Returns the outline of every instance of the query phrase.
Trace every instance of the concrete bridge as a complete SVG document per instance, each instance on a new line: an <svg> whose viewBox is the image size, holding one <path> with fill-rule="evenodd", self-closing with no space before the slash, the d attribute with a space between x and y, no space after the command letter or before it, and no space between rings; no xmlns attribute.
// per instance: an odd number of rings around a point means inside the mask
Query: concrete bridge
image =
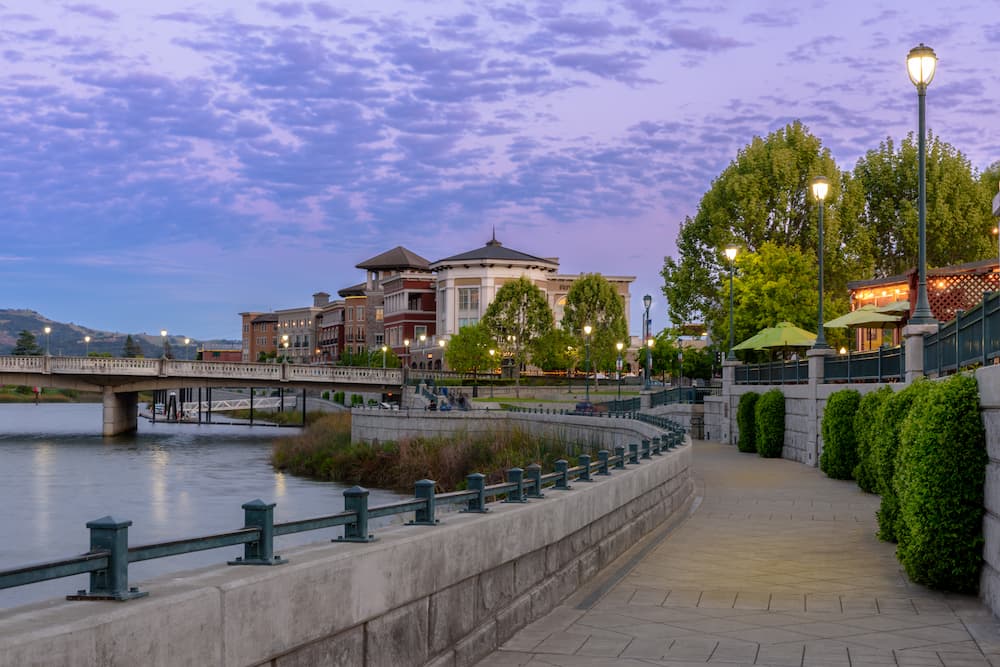
<svg viewBox="0 0 1000 667"><path fill-rule="evenodd" d="M240 386L245 387L321 388L351 391L370 391L398 387L403 384L403 371L398 369L364 368L284 364L208 362L164 359L32 356L0 356L0 384L69 389L100 392L103 396L103 434L107 436L135 430L137 426L137 410L138 392L183 387L207 388Z"/></svg>

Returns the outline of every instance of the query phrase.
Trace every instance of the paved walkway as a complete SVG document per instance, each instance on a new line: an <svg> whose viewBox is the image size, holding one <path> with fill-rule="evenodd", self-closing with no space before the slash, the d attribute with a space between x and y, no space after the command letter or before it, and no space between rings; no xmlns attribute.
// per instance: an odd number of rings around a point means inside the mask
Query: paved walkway
<svg viewBox="0 0 1000 667"><path fill-rule="evenodd" d="M909 583L895 558L893 545L876 540L874 515L879 498L860 492L854 483L827 479L819 470L784 460L765 460L716 443L696 441L694 455L700 502L688 519L670 531L662 529L647 538L553 612L519 632L499 650L479 663L481 667L624 666L757 665L837 667L1000 665L1000 624L975 597L946 595Z"/></svg>

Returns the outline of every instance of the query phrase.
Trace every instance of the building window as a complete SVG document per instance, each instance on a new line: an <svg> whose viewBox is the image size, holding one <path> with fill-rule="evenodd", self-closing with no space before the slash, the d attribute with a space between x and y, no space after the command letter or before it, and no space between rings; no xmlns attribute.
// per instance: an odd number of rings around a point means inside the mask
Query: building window
<svg viewBox="0 0 1000 667"><path fill-rule="evenodd" d="M476 317L468 318L461 318L461 316L458 320L458 325L460 329L467 326L472 326L477 324L480 319Z"/></svg>
<svg viewBox="0 0 1000 667"><path fill-rule="evenodd" d="M376 334L375 337L375 346L379 348L383 346L384 342L384 335L382 334Z"/></svg>
<svg viewBox="0 0 1000 667"><path fill-rule="evenodd" d="M365 317L364 316L364 306L356 306L356 321L364 321Z"/></svg>
<svg viewBox="0 0 1000 667"><path fill-rule="evenodd" d="M421 335L427 336L427 329L426 325L414 325L414 337L415 341L419 341Z"/></svg>
<svg viewBox="0 0 1000 667"><path fill-rule="evenodd" d="M479 288L458 288L458 309L461 311L467 311L471 310L478 313L479 309Z"/></svg>
<svg viewBox="0 0 1000 667"><path fill-rule="evenodd" d="M353 321L353 309L351 308L346 308L347 320L348 321Z"/></svg>
<svg viewBox="0 0 1000 667"><path fill-rule="evenodd" d="M375 311L375 319L378 323L379 322L383 321L384 315L384 311L382 307L377 307Z"/></svg>

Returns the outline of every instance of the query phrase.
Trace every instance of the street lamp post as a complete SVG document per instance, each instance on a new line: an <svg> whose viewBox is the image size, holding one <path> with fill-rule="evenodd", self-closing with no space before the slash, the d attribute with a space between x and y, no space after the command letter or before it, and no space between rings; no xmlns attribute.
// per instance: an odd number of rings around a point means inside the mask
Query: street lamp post
<svg viewBox="0 0 1000 667"><path fill-rule="evenodd" d="M189 347L190 345L191 339L187 337L186 336L184 340L185 348L185 358L186 360L190 360L190 351Z"/></svg>
<svg viewBox="0 0 1000 667"><path fill-rule="evenodd" d="M403 356L403 362L402 383L401 394L405 392L408 381L409 357L409 351L410 341L408 338L403 340L404 351ZM401 408L402 406L402 402L406 398L401 395Z"/></svg>
<svg viewBox="0 0 1000 667"><path fill-rule="evenodd" d="M828 192L829 182L826 177L821 175L813 178L811 185L812 192L818 203L818 257L819 261L818 288L818 332L812 349L828 349L825 335L823 308L824 286L824 229L823 225L824 211L824 202Z"/></svg>
<svg viewBox="0 0 1000 667"><path fill-rule="evenodd" d="M50 326L46 326L43 330L46 335L46 356L50 356L50 335L52 330Z"/></svg>
<svg viewBox="0 0 1000 667"><path fill-rule="evenodd" d="M89 344L92 338L88 335L84 337L85 345L85 356L89 358Z"/></svg>
<svg viewBox="0 0 1000 667"><path fill-rule="evenodd" d="M382 351L382 369L385 370L386 368L386 357L387 349L388 349L386 345L383 345L381 349Z"/></svg>
<svg viewBox="0 0 1000 667"><path fill-rule="evenodd" d="M926 90L935 75L937 60L934 50L922 43L910 50L907 56L907 68L910 80L916 86L918 94L918 277L918 289L916 307L909 321L912 324L934 324L935 320L929 305L926 280L926 204L925 159L926 152L925 139L925 104Z"/></svg>
<svg viewBox="0 0 1000 667"><path fill-rule="evenodd" d="M621 341L616 343L616 348L618 353L616 363L616 367L618 378L618 385L617 400L619 404L617 407L620 411L622 376L622 352L624 345Z"/></svg>
<svg viewBox="0 0 1000 667"><path fill-rule="evenodd" d="M590 364L590 335L592 331L592 327L589 325L585 325L583 329L585 336L585 349L586 353L585 370L585 386L586 390L585 394L586 396L585 400L589 403L590 385L589 387Z"/></svg>
<svg viewBox="0 0 1000 667"><path fill-rule="evenodd" d="M652 301L652 297L648 294L643 296L643 302L645 309L643 324L643 339L647 344L644 380L644 389L648 390L650 386L651 360L651 351L648 342L651 338L650 331L650 309Z"/></svg>
<svg viewBox="0 0 1000 667"><path fill-rule="evenodd" d="M734 245L728 245L725 250L725 254L730 263L730 279L729 302L729 349L726 357L727 361L736 361L736 357L733 348L735 344L734 335L734 296L733 283L735 259L739 250L738 246Z"/></svg>
<svg viewBox="0 0 1000 667"><path fill-rule="evenodd" d="M567 346L567 363L568 361L567 373L568 393L572 393L572 378L574 369L573 366L573 357L574 359L573 351L574 351L572 346Z"/></svg>
<svg viewBox="0 0 1000 667"><path fill-rule="evenodd" d="M161 334L163 353L163 359L167 359L167 337L168 331L162 328L160 334Z"/></svg>
<svg viewBox="0 0 1000 667"><path fill-rule="evenodd" d="M495 375L494 377L495 367L494 356L496 353L495 349L492 348L487 351L489 352L491 369L490 374L490 398L492 399L494 396L494 389Z"/></svg>

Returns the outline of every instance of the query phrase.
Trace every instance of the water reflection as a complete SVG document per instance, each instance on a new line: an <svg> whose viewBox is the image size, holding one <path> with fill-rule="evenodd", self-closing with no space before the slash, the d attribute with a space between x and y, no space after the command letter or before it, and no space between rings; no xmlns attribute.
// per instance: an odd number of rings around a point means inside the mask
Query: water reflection
<svg viewBox="0 0 1000 667"><path fill-rule="evenodd" d="M106 515L133 522L128 538L133 545L231 530L243 526L242 504L256 498L276 503L275 520L280 521L317 516L342 510L344 486L303 479L273 471L269 462L272 441L290 431L261 427L158 424L141 421L138 434L101 438L101 406L97 404L28 405L0 404L0 500L5 508L4 533L11 537L0 542L0 569L86 552L90 540L85 523ZM223 562L243 552L235 547L134 564L129 568L130 580L137 583L156 574ZM88 585L85 575L0 592L0 608L63 595ZM281 537L276 548L331 539L335 534L331 530ZM373 489L370 500L374 505L400 497L394 494Z"/></svg>

